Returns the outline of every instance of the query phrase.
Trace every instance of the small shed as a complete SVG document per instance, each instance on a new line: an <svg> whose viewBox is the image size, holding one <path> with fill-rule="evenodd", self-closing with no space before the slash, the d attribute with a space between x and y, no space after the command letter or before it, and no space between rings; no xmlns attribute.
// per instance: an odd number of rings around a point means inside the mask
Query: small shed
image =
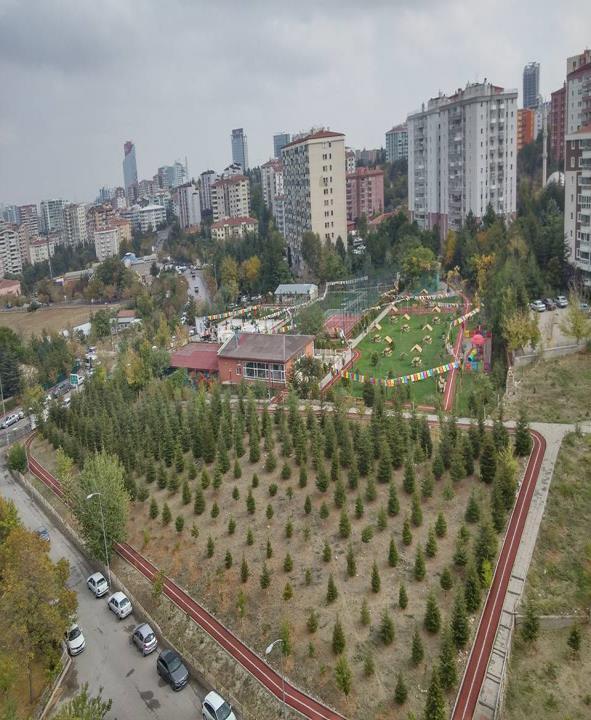
<svg viewBox="0 0 591 720"><path fill-rule="evenodd" d="M285 283L279 285L276 289L274 294L276 301L282 304L297 301L304 301L313 300L318 297L318 285L311 283Z"/></svg>
<svg viewBox="0 0 591 720"><path fill-rule="evenodd" d="M411 352L415 352L422 353L422 347L418 344L416 344L411 348Z"/></svg>
<svg viewBox="0 0 591 720"><path fill-rule="evenodd" d="M411 320L410 319L410 316L406 313L403 315L403 319L407 321Z"/></svg>

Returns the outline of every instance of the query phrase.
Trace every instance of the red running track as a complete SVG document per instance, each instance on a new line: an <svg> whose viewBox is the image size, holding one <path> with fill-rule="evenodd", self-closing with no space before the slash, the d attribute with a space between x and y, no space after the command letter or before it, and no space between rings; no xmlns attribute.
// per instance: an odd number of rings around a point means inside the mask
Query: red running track
<svg viewBox="0 0 591 720"><path fill-rule="evenodd" d="M538 433L532 430L533 447L525 473L521 488L511 515L491 585L479 623L452 713L452 720L472 720L481 688L483 683L496 635L504 601L527 516L546 448L546 440Z"/></svg>
<svg viewBox="0 0 591 720"><path fill-rule="evenodd" d="M212 615L202 607L170 579L165 577L163 593L181 610L188 615L270 692L280 700L283 696L283 685L281 676ZM285 685L285 703L310 720L346 720L343 716L299 690L286 680ZM127 543L119 543L114 546L116 552L151 582L159 570ZM63 499L63 491L58 480L30 455L31 435L25 443L27 450L30 471L57 495Z"/></svg>

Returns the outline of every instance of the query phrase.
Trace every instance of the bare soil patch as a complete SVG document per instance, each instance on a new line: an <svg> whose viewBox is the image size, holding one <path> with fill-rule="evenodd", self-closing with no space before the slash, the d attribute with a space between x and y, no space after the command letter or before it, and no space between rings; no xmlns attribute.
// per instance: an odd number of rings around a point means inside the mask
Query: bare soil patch
<svg viewBox="0 0 591 720"><path fill-rule="evenodd" d="M100 305L94 306L65 305L46 308L41 308L33 312L20 311L0 312L0 326L6 326L26 338L35 335L40 335L42 331L55 332L88 322L91 314L97 310L102 309ZM115 309L119 306L109 305L108 309Z"/></svg>

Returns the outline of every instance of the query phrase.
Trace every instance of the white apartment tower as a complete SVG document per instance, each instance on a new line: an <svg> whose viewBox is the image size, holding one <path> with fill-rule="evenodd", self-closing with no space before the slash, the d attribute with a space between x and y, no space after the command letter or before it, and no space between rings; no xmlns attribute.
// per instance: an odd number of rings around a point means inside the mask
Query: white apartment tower
<svg viewBox="0 0 591 720"><path fill-rule="evenodd" d="M566 112L565 135L572 134L591 123L591 49L586 49L583 53L567 58Z"/></svg>
<svg viewBox="0 0 591 720"><path fill-rule="evenodd" d="M581 273L585 284L591 287L591 123L566 136L565 153L565 200L564 227L566 242L569 252L569 260Z"/></svg>
<svg viewBox="0 0 591 720"><path fill-rule="evenodd" d="M22 272L23 260L22 238L18 226L0 221L0 278L4 278L6 274L18 274Z"/></svg>
<svg viewBox="0 0 591 720"><path fill-rule="evenodd" d="M233 218L248 217L250 209L250 191L248 178L243 175L234 175L232 176L223 178L215 182L211 189L213 218L215 223L224 218Z"/></svg>
<svg viewBox="0 0 591 720"><path fill-rule="evenodd" d="M200 174L200 197L201 211L205 210L212 211L212 196L211 189L213 184L217 181L218 177L214 170L208 170Z"/></svg>
<svg viewBox="0 0 591 720"><path fill-rule="evenodd" d="M200 195L199 190L193 182L188 182L176 188L173 192L173 201L174 213L179 219L179 225L182 230L200 225L201 221L201 216Z"/></svg>
<svg viewBox="0 0 591 720"><path fill-rule="evenodd" d="M320 130L298 138L285 146L282 150L285 203L285 236L288 246L288 260L291 267L299 274L303 269L301 251L302 236L307 230L317 233L323 243L327 241L335 244L339 236L345 244L347 240L345 134L324 130Z"/></svg>
<svg viewBox="0 0 591 720"><path fill-rule="evenodd" d="M88 239L87 233L86 216L86 210L84 205L78 204L70 204L65 206L64 211L65 234L67 244L72 245L86 244Z"/></svg>
<svg viewBox="0 0 591 720"><path fill-rule="evenodd" d="M470 211L478 218L482 218L490 202L494 212L510 221L516 214L516 165L517 90L506 90L485 81L484 83L468 84L465 89L459 89L451 96L441 95L432 99L418 111L409 115L407 120L409 205L411 216L424 229L439 228L440 238L445 238L449 229L458 230Z"/></svg>

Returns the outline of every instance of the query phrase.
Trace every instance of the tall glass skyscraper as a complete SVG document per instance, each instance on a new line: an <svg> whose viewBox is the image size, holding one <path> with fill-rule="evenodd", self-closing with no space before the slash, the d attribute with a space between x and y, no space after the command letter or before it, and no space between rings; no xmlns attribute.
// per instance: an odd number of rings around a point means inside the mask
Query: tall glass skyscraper
<svg viewBox="0 0 591 720"><path fill-rule="evenodd" d="M135 196L135 188L137 187L138 179L135 150L135 144L128 140L124 145L123 173L126 196L128 200L133 200Z"/></svg>
<svg viewBox="0 0 591 720"><path fill-rule="evenodd" d="M282 148L290 142L290 134L282 132L274 135L273 138L274 153L274 157L281 160L281 152Z"/></svg>
<svg viewBox="0 0 591 720"><path fill-rule="evenodd" d="M524 67L523 74L523 108L535 108L538 104L539 92L540 64L537 62L530 62Z"/></svg>
<svg viewBox="0 0 591 720"><path fill-rule="evenodd" d="M232 162L241 165L243 172L249 169L248 161L247 138L244 132L243 128L232 129L231 137L232 153Z"/></svg>

